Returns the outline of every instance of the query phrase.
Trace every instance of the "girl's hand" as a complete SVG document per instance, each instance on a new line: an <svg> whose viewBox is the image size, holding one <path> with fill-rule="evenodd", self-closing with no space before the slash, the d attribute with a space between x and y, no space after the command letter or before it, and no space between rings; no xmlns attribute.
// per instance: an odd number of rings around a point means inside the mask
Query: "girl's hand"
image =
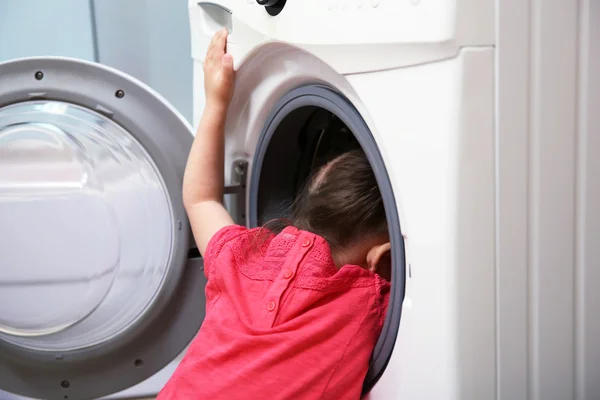
<svg viewBox="0 0 600 400"><path fill-rule="evenodd" d="M209 46L204 64L204 84L207 106L228 107L233 94L234 80L233 59L231 55L225 53L228 33L226 29L222 29L214 35Z"/></svg>

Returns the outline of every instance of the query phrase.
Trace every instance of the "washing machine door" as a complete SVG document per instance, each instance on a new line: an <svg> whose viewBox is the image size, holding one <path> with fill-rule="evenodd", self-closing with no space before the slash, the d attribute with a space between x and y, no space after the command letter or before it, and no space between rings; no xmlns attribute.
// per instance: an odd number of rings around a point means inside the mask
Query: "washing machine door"
<svg viewBox="0 0 600 400"><path fill-rule="evenodd" d="M193 138L188 123L162 98L145 85L124 74L101 65L65 58L36 58L0 63L0 389L28 397L47 399L72 399L97 398L129 387L144 380L173 360L192 339L204 318L204 277L201 260L194 249L181 197L181 185L186 160Z"/></svg>

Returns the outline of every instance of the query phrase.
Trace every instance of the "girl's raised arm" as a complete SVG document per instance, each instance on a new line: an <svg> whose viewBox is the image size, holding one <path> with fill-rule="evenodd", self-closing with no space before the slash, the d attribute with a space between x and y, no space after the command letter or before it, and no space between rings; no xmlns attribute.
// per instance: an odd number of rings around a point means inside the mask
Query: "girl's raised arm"
<svg viewBox="0 0 600 400"><path fill-rule="evenodd" d="M233 220L222 204L224 187L224 130L228 107L233 94L234 78L233 62L232 57L225 52L228 32L223 30L216 33L209 46L204 65L204 85L206 97L206 106L202 116L194 142L187 161L183 185L183 200L191 225L194 236L200 253L204 255L208 243L214 234L223 227L233 224Z"/></svg>

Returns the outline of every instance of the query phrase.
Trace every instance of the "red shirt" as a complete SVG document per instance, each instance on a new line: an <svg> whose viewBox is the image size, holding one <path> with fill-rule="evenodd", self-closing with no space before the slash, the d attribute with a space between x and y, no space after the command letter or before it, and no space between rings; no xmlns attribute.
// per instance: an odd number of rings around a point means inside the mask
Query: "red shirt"
<svg viewBox="0 0 600 400"><path fill-rule="evenodd" d="M158 396L158 400L225 399L229 400L280 399L330 399L340 400L360 398L363 381L368 369L370 357L382 327L389 296L389 283L377 275L358 266L346 265L336 271L327 242L317 235L288 226L280 235L269 235L264 242L255 236L260 228L251 230L236 225L223 228L210 240L205 253L205 270L208 280L206 288L206 317L200 330L173 376Z"/></svg>

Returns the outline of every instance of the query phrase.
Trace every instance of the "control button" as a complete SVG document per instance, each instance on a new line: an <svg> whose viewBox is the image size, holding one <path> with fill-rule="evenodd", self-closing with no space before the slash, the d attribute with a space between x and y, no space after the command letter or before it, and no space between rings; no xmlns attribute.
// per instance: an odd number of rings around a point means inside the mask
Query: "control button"
<svg viewBox="0 0 600 400"><path fill-rule="evenodd" d="M256 1L259 5L264 6L268 14L272 16L276 16L277 15L281 12L285 5L287 0L256 0Z"/></svg>
<svg viewBox="0 0 600 400"><path fill-rule="evenodd" d="M311 244L311 240L309 238L305 238L302 244L302 247L309 247Z"/></svg>
<svg viewBox="0 0 600 400"><path fill-rule="evenodd" d="M285 279L289 279L293 276L293 272L289 269L286 269L284 272L283 276Z"/></svg>
<svg viewBox="0 0 600 400"><path fill-rule="evenodd" d="M371 3L372 7L376 8L377 7L380 5L380 0L371 0Z"/></svg>
<svg viewBox="0 0 600 400"><path fill-rule="evenodd" d="M276 307L276 303L273 301L272 301L268 303L267 308L268 311L273 311Z"/></svg>

